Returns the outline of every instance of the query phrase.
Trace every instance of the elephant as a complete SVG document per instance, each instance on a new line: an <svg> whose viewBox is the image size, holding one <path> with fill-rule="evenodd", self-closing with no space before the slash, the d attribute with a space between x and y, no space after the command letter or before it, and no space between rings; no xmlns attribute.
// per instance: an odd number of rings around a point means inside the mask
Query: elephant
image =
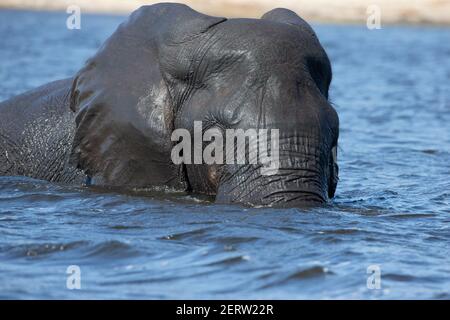
<svg viewBox="0 0 450 320"><path fill-rule="evenodd" d="M214 17L200 13L183 4L165 3L143 6L131 14L72 78L56 81L13 98L0 104L0 175L20 175L62 183L124 188L145 188L162 187L215 197L216 203L233 203L257 206L294 207L323 204L334 197L338 179L337 150L339 130L339 118L328 97L332 74L330 60L310 25L291 10L282 8L272 9L259 19ZM182 128L193 133L195 121L201 121L205 128L214 128L221 132L227 129L277 129L279 133L279 168L275 174L263 176L258 169L262 164L174 163L171 159L171 152L175 144L172 138L174 130Z"/></svg>

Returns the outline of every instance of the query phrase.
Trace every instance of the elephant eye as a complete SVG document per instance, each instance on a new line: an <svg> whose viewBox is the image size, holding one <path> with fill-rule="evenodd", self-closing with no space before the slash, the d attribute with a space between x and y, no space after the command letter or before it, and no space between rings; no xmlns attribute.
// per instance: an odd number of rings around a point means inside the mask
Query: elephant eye
<svg viewBox="0 0 450 320"><path fill-rule="evenodd" d="M227 122L219 115L210 114L205 118L204 123L204 128L205 130L216 127L222 131L224 132L228 127L227 124Z"/></svg>

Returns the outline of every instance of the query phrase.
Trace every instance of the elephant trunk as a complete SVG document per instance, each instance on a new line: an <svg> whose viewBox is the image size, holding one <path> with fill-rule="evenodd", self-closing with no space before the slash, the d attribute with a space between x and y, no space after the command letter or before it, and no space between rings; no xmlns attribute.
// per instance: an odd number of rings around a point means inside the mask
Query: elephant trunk
<svg viewBox="0 0 450 320"><path fill-rule="evenodd" d="M274 175L262 175L261 170L261 165L235 165L228 169L221 179L215 201L230 203L228 202L245 203L253 205L285 207L295 207L326 202L329 194L328 189L330 173L330 152L328 146L318 139L294 137L280 140L279 161L279 169Z"/></svg>

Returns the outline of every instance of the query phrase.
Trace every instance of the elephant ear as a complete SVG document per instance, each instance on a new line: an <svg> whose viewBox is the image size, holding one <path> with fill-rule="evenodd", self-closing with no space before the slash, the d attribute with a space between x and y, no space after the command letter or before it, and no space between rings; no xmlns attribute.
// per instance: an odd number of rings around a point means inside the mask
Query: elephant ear
<svg viewBox="0 0 450 320"><path fill-rule="evenodd" d="M292 11L284 8L276 8L264 14L261 19L287 24L293 26L298 31L302 39L308 38L306 40L315 42L316 46L309 46L315 49L307 55L308 58L306 63L312 77L323 95L328 99L328 92L332 77L331 65L329 59L312 27L307 22Z"/></svg>
<svg viewBox="0 0 450 320"><path fill-rule="evenodd" d="M73 143L71 161L91 178L93 183L117 186L142 187L164 185L183 189L185 183L179 167L173 164L170 157L172 145L170 138L173 129L174 109L161 67L161 59L170 60L178 60L163 50L169 46L175 53L177 46L193 40L205 33L209 28L226 19L207 16L199 13L184 5L176 4L160 4L149 6L144 6L132 13L128 20L119 26L115 32L77 74L72 85L70 107L76 114L76 132Z"/></svg>
<svg viewBox="0 0 450 320"><path fill-rule="evenodd" d="M294 26L316 37L314 30L311 27L305 20L300 17L294 12L288 9L282 8L276 8L264 14L260 19L266 20L283 23L289 24Z"/></svg>

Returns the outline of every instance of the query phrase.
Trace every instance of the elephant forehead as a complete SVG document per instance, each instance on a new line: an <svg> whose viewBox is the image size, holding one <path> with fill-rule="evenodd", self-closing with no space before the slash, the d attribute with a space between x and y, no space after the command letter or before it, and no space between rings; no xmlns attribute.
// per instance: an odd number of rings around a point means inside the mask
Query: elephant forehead
<svg viewBox="0 0 450 320"><path fill-rule="evenodd" d="M308 32L289 24L257 19L230 19L220 25L219 29L215 36L222 40L215 43L220 47L222 46L228 49L234 49L240 51L252 52L260 57L270 57L274 54L278 54L281 52L296 54L322 54L323 49L314 33Z"/></svg>
<svg viewBox="0 0 450 320"><path fill-rule="evenodd" d="M189 67L192 73L214 78L225 76L228 73L232 73L234 78L245 73L247 77L252 75L257 79L263 79L277 70L285 70L287 65L290 73L300 75L307 69L311 60L317 61L318 66L328 71L330 70L328 57L317 39L313 33L303 31L291 25L277 22L253 19L231 19L219 25L208 38L204 38L194 46L190 44L178 51L177 56L184 55L176 61L190 60L184 64Z"/></svg>

